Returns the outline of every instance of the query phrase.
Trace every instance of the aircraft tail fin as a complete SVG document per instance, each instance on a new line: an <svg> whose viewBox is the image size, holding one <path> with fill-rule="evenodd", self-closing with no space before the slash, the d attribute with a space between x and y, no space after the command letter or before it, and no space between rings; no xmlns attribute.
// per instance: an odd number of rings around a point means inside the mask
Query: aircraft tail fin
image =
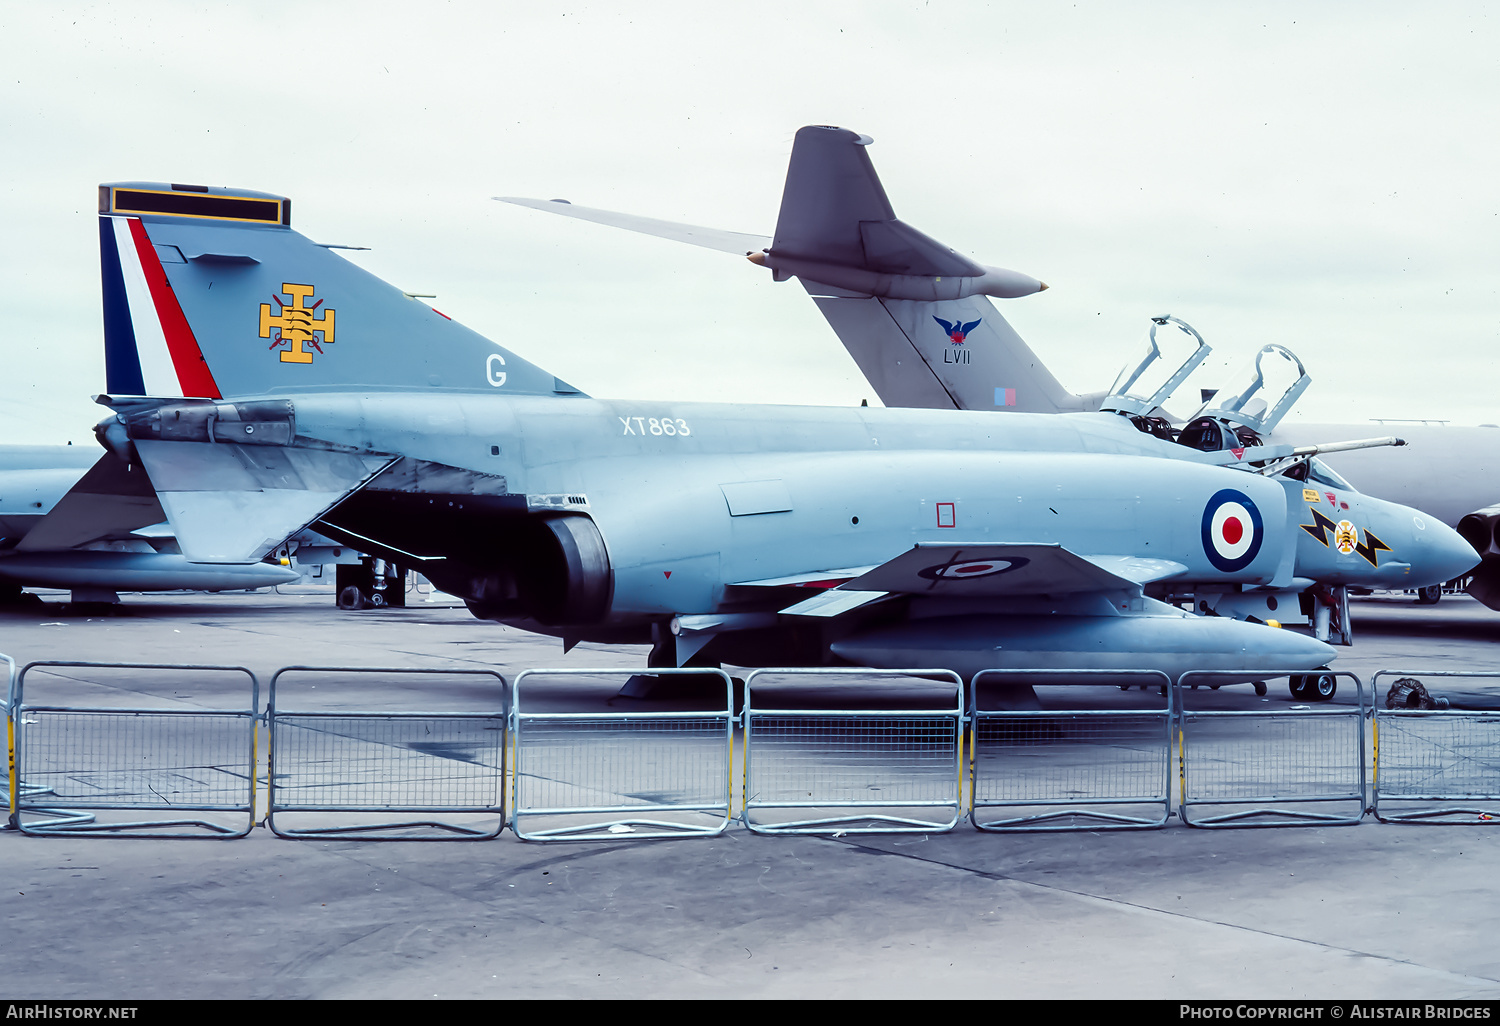
<svg viewBox="0 0 1500 1026"><path fill-rule="evenodd" d="M1019 272L978 264L897 218L866 150L872 140L840 127L810 126L797 131L774 238L718 230L572 205L569 201L494 197L507 202L722 251L746 254L751 262L769 269L777 281L798 277L886 406L1060 412L1097 409L1103 394L1073 395L1060 384L986 297L1017 298L1047 289L1045 283Z"/></svg>
<svg viewBox="0 0 1500 1026"><path fill-rule="evenodd" d="M979 296L940 302L854 295L803 279L805 288L884 404L889 407L955 409L1050 413L1098 409L1099 395L1074 395L1061 385L987 298Z"/></svg>
<svg viewBox="0 0 1500 1026"><path fill-rule="evenodd" d="M986 297L1017 298L1047 289L1045 283L1018 272L980 265L898 219L869 157L870 137L832 126L808 126L796 134L773 243L761 260L779 278L797 275L886 406L1058 412L1097 408L1097 397L1069 394Z"/></svg>
<svg viewBox="0 0 1500 1026"><path fill-rule="evenodd" d="M291 202L284 197L238 189L155 183L113 183L99 186L99 208L107 389L112 395L217 398L304 391L397 390L501 391L512 394L577 395L578 390L332 252L333 247L315 243L291 228Z"/></svg>

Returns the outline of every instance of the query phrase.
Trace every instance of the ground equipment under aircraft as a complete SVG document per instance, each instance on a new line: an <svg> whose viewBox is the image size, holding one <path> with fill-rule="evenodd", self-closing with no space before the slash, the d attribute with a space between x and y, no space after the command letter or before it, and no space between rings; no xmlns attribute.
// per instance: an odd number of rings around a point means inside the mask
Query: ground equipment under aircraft
<svg viewBox="0 0 1500 1026"><path fill-rule="evenodd" d="M1252 680L1269 669L1316 669L1332 655L1324 644L1261 624L1199 616L1151 599L1145 589L1179 577L1230 588L1295 584L1304 536L1282 483L1147 435L1116 415L1042 416L860 408L809 408L595 400L303 238L286 224L286 202L263 194L134 183L101 189L103 231L133 238L169 286L182 329L166 346L178 363L197 361L216 399L101 396L112 411L97 432L124 465L144 466L187 558L204 563L253 563L303 527L419 570L479 615L564 639L654 643L654 664L818 664L848 658L876 665L904 665L919 647L959 670L1046 662L1048 669L1215 667ZM1380 571L1395 580L1469 558L1457 536L1391 529ZM1013 650L1022 622L1047 645Z"/></svg>

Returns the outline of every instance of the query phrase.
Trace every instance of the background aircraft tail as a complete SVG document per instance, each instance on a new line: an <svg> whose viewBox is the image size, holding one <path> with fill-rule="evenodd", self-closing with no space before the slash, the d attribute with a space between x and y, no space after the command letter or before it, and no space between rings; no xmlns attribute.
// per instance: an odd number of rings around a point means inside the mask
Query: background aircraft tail
<svg viewBox="0 0 1500 1026"><path fill-rule="evenodd" d="M897 219L868 155L869 138L839 127L809 126L796 133L773 245L759 260L779 278L797 275L886 406L1059 412L1097 408L1097 397L1077 396L1065 390L986 297L1016 298L1045 290L1046 284L1018 272L980 265Z"/></svg>
<svg viewBox="0 0 1500 1026"><path fill-rule="evenodd" d="M1075 395L1065 390L986 297L1017 298L1045 290L1045 283L1019 272L979 264L897 219L865 149L873 140L842 128L809 125L796 134L774 238L713 229L573 205L567 201L495 196L502 201L745 256L771 271L777 281L799 278L885 406L1059 412L1097 409L1104 394Z"/></svg>
<svg viewBox="0 0 1500 1026"><path fill-rule="evenodd" d="M390 389L578 395L577 390L291 229L291 200L261 192L163 183L117 183L99 186L99 214L107 383L109 394L218 398L294 392Z"/></svg>

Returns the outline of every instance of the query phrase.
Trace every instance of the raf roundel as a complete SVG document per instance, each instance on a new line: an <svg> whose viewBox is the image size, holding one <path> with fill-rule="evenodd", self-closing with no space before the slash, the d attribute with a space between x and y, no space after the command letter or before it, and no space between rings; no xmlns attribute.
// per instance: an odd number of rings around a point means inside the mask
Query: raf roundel
<svg viewBox="0 0 1500 1026"><path fill-rule="evenodd" d="M1202 521L1202 542L1205 553L1213 566L1223 572L1236 572L1248 566L1258 556L1264 536L1262 516L1254 503L1246 494L1234 489L1223 489L1212 496L1205 508Z"/></svg>
<svg viewBox="0 0 1500 1026"><path fill-rule="evenodd" d="M970 560L935 565L918 571L920 577L930 580L958 580L990 576L1020 569L1031 561L1021 556L1009 558Z"/></svg>

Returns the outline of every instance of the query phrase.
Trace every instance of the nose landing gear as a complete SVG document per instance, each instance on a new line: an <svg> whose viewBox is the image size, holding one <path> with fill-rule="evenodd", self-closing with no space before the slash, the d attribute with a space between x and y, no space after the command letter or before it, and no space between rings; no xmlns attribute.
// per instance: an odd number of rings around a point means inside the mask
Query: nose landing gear
<svg viewBox="0 0 1500 1026"><path fill-rule="evenodd" d="M1289 689L1293 698L1299 701L1314 702L1324 702L1333 698L1337 689L1337 680L1334 674L1325 670L1305 675L1292 675L1289 679Z"/></svg>

